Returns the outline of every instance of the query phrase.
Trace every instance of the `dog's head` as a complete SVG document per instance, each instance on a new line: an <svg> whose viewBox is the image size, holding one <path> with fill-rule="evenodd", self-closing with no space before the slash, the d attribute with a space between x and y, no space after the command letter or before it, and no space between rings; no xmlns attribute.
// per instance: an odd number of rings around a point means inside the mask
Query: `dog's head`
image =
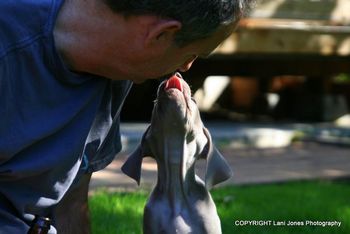
<svg viewBox="0 0 350 234"><path fill-rule="evenodd" d="M137 149L131 154L122 168L123 172L140 183L142 157L149 156L154 158L158 161L179 165L183 171L193 165L197 159L202 158L206 159L207 163L205 181L206 187L209 188L216 184L226 180L231 177L232 173L230 168L223 157L214 146L209 132L204 126L201 120L198 108L194 100L191 96L191 90L187 83L183 80L178 73L169 79L161 83L158 89L157 96L153 110L151 124L143 135L141 142Z"/></svg>

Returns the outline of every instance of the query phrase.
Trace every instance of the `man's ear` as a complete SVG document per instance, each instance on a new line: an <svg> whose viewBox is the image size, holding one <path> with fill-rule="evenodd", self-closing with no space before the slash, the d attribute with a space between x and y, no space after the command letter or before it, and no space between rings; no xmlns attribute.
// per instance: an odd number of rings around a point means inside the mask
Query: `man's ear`
<svg viewBox="0 0 350 234"><path fill-rule="evenodd" d="M200 157L206 159L207 163L205 175L205 185L207 189L211 188L215 185L228 179L232 177L233 173L229 165L221 154L216 148L213 144L212 141L211 136L209 132L206 128L203 128L203 131L207 138L207 143Z"/></svg>
<svg viewBox="0 0 350 234"><path fill-rule="evenodd" d="M176 33L181 29L182 25L179 21L171 19L165 19L157 18L154 23L149 28L145 41L145 45L147 46L151 46L160 43L173 43L175 36Z"/></svg>
<svg viewBox="0 0 350 234"><path fill-rule="evenodd" d="M140 184L141 170L142 162L143 158L147 156L151 156L151 152L147 143L146 138L150 128L149 126L143 135L140 143L134 152L129 155L127 160L123 165L121 168L122 172L130 177L136 181L139 186Z"/></svg>

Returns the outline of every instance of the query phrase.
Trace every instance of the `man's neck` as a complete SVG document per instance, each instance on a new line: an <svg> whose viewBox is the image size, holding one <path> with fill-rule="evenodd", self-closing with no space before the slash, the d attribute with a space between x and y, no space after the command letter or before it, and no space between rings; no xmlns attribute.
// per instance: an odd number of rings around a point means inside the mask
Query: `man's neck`
<svg viewBox="0 0 350 234"><path fill-rule="evenodd" d="M70 70L78 72L83 72L108 77L107 70L103 68L104 60L109 58L111 51L107 50L106 43L114 42L113 46L118 48L118 43L123 42L119 39L124 33L122 25L117 25L124 18L113 13L101 1L89 0L66 0L60 10L55 24L54 33L55 45L63 60ZM121 56L113 59L121 59ZM112 29L114 33L110 33ZM120 48L124 48L121 44ZM116 69L114 66L114 74Z"/></svg>

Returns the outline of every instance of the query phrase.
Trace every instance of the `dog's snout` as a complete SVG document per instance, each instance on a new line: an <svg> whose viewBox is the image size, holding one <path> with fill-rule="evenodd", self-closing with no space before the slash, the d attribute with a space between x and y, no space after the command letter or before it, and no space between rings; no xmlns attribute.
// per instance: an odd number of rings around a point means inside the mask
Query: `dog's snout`
<svg viewBox="0 0 350 234"><path fill-rule="evenodd" d="M164 89L167 91L168 90L172 88L177 89L182 92L183 90L183 86L180 78L176 75L173 76L169 79L166 81Z"/></svg>

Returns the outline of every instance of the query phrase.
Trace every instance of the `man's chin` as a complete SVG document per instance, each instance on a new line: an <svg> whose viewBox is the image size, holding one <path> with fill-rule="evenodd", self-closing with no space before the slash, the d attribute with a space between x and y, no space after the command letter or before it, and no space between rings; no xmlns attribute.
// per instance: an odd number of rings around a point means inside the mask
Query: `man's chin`
<svg viewBox="0 0 350 234"><path fill-rule="evenodd" d="M132 82L136 84L140 84L144 83L147 79L143 80L137 79L132 79Z"/></svg>
<svg viewBox="0 0 350 234"><path fill-rule="evenodd" d="M171 72L173 73L170 73L161 77L158 77L157 79L162 82L163 81L168 79L177 73L175 72Z"/></svg>
<svg viewBox="0 0 350 234"><path fill-rule="evenodd" d="M161 83L163 80L170 79L168 78L172 76L176 73L174 72L175 73L170 73L166 75L160 77L144 78L132 79L133 83L137 84L141 84L148 80L159 80Z"/></svg>
<svg viewBox="0 0 350 234"><path fill-rule="evenodd" d="M134 83L137 84L141 84L148 80L149 80L153 78L139 77L135 77L128 79L130 80Z"/></svg>

